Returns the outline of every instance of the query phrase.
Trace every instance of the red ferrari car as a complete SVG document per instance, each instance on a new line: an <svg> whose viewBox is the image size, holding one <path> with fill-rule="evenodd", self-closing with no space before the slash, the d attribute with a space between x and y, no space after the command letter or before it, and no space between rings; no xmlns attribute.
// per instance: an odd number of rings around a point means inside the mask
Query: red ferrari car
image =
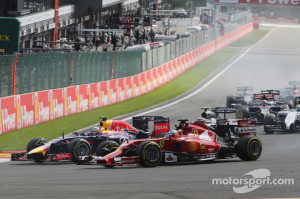
<svg viewBox="0 0 300 199"><path fill-rule="evenodd" d="M153 167L158 165L171 163L190 162L228 158L237 156L241 159L246 161L257 160L260 156L262 152L262 145L260 139L257 137L252 135L240 136L240 133L250 128L253 129L253 125L251 121L244 121L242 126L234 128L222 120L222 124L220 124L221 131L220 135L210 130L204 125L201 123L189 123L185 120L180 120L180 125L176 128L179 130L172 130L163 137L159 138L132 140L125 142L115 151L103 157L97 156L86 156L80 157L79 164L91 164L96 163L107 167L120 166L132 164L138 164L144 167Z"/></svg>

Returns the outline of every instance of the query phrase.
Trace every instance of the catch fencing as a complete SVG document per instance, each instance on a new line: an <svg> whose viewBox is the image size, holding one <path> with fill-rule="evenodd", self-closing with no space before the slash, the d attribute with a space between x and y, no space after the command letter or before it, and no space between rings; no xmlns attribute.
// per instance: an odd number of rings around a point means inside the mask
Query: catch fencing
<svg viewBox="0 0 300 199"><path fill-rule="evenodd" d="M217 51L246 35L253 30L253 23L249 23L223 36L218 38L176 58L138 74L126 77L93 83L73 86L68 86L63 88L53 89L2 98L0 98L0 134L14 130L38 124L73 114L90 110L116 103L147 93L170 81L191 67L202 61ZM56 84L65 83L72 80L84 82L89 81L78 76L82 72L89 75L97 70L74 70L77 64L86 64L81 57L76 58L71 54L73 58L65 57L66 61L58 60L59 56L63 54L56 56L57 60L53 60L48 57L47 70L54 70L50 67L58 63L62 66L69 59L73 60L69 68L64 68L60 69L60 73L67 73L68 69L71 70L73 64L73 72L67 81L63 81ZM38 81L37 77L33 75L35 70L43 70L39 62L34 63L27 60L26 65L28 72L22 75L23 80L27 75ZM113 60L123 61L124 57L117 57L117 54L113 54L107 53L103 58L109 62ZM100 59L92 54L79 53L78 55L95 59L93 63L97 63ZM107 69L104 73L112 75L112 70ZM20 62L25 62L25 57L19 56ZM17 66L11 65L11 71L16 70ZM129 61L131 53L124 54ZM157 49L151 52L159 53ZM29 83L23 86L28 88ZM29 63L35 65L35 67L29 65ZM9 61L8 57L8 62L12 60L12 56ZM116 71L121 69L114 68ZM146 55L139 54L142 57Z"/></svg>
<svg viewBox="0 0 300 199"><path fill-rule="evenodd" d="M189 37L185 37L175 41L163 47L150 50L146 52L137 51L131 52L127 51L115 52L50 52L25 54L7 55L0 55L0 62L1 71L0 84L0 97L6 97L11 95L15 95L70 86L106 81L112 79L116 79L136 75L159 66L210 42L227 34L250 22L251 16L245 12L247 14L241 13L237 13L234 19L237 23L216 24L216 26L192 35Z"/></svg>

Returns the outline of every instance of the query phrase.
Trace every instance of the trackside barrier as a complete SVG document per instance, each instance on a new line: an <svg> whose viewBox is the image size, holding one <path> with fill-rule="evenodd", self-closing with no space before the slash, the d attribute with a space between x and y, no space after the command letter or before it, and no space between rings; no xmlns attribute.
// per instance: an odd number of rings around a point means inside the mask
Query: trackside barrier
<svg viewBox="0 0 300 199"><path fill-rule="evenodd" d="M38 124L69 115L94 109L123 101L149 92L170 81L179 75L184 71L195 65L224 47L246 35L253 30L253 22L246 25L216 40L199 47L188 53L152 69L136 75L124 78L116 79L95 83L73 86L57 89L48 90L3 98L0 101L0 134L14 130Z"/></svg>

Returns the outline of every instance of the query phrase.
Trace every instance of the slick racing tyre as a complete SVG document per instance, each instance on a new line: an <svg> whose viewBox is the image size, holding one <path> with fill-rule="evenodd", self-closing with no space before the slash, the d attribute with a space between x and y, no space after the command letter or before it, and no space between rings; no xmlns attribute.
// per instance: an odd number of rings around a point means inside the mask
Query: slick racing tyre
<svg viewBox="0 0 300 199"><path fill-rule="evenodd" d="M267 134L271 134L275 132L274 131L270 131L267 126L268 125L273 125L275 124L274 117L275 119L275 115L273 114L266 114L264 120L264 130Z"/></svg>
<svg viewBox="0 0 300 199"><path fill-rule="evenodd" d="M32 141L31 139L27 145L27 149L26 150L28 154L31 150L32 150L43 145L48 142L46 139L42 138L33 138ZM43 156L43 154L39 153L35 153L28 157L28 158L31 157L30 159L34 160L36 163L40 163L44 162L44 160L48 158L48 155L47 154Z"/></svg>
<svg viewBox="0 0 300 199"><path fill-rule="evenodd" d="M158 165L162 162L162 151L159 145L156 143L149 141L148 141L141 143L137 148L137 154L139 157L140 161L140 165L144 167L154 167Z"/></svg>
<svg viewBox="0 0 300 199"><path fill-rule="evenodd" d="M226 105L229 109L230 108L233 106L231 105L236 103L236 100L234 96L232 95L228 96L227 95L226 101Z"/></svg>
<svg viewBox="0 0 300 199"><path fill-rule="evenodd" d="M78 163L78 160L79 156L86 156L91 155L91 147L89 143L84 139L74 139L68 144L67 149L68 152L71 153L72 160L74 163Z"/></svg>
<svg viewBox="0 0 300 199"><path fill-rule="evenodd" d="M31 151L31 150L43 145L48 142L46 139L42 138L33 138L27 145L27 153Z"/></svg>
<svg viewBox="0 0 300 199"><path fill-rule="evenodd" d="M241 160L248 161L252 161L256 160L261 156L262 150L262 145L260 139L254 136L244 136L239 139L237 144L235 147L236 152L238 156Z"/></svg>
<svg viewBox="0 0 300 199"><path fill-rule="evenodd" d="M119 146L119 144L117 142L109 140L110 141L105 141L99 144L96 149L96 155L99 156L104 156L116 150Z"/></svg>

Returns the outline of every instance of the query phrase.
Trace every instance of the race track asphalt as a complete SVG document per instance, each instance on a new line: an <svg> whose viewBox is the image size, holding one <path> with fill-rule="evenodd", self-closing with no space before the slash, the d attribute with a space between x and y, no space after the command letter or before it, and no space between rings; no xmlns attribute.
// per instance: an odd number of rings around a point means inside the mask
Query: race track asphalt
<svg viewBox="0 0 300 199"><path fill-rule="evenodd" d="M171 199L180 198L188 199L195 198L283 198L300 196L300 133L287 134L283 133L277 133L267 136L260 125L257 129L257 133L263 144L263 154L259 160L252 162L245 162L238 159L219 160L213 163L189 164L169 166L160 166L153 168L145 168L134 166L109 169L95 165L91 166L77 165L66 162L37 164L30 162L9 162L0 164L0 198L96 198L115 199L124 198L128 199L143 198ZM212 107L225 105L225 96L236 93L236 87L246 85L253 86L257 92L263 89L281 89L291 80L299 80L300 75L300 42L299 38L300 32L300 27L288 27L276 27L269 35L247 52L237 56L238 60L233 63L225 72L209 84L205 84L210 80L200 84L181 98L206 85L201 91L191 97L170 106L147 114L152 115L161 115L172 118L172 127L178 119L186 118L192 121L201 115L201 106L207 106ZM212 185L212 178L228 179L229 177L240 179L245 174L253 170L262 168L269 169L271 173L271 179L283 179L290 178L294 179L295 185L264 185L249 193L240 194L233 192L233 185ZM176 98L159 106L170 104L178 99ZM132 115L119 118L123 119Z"/></svg>

